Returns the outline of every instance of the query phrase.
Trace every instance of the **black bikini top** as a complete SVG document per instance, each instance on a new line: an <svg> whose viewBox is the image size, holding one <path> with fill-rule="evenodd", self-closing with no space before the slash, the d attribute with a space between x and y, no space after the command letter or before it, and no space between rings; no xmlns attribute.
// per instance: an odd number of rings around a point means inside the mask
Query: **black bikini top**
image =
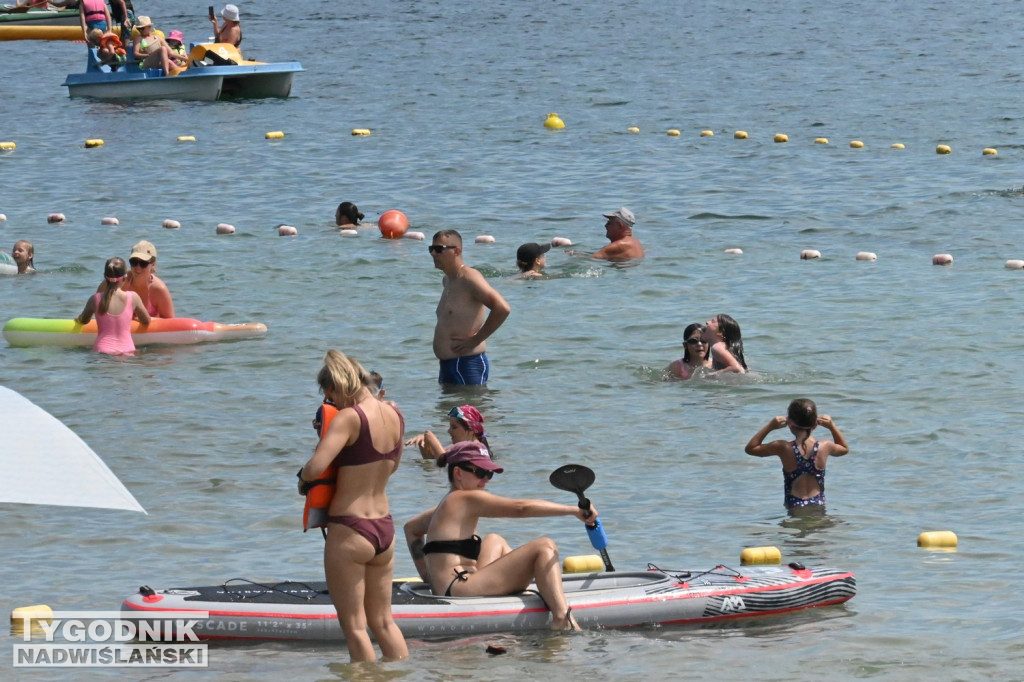
<svg viewBox="0 0 1024 682"><path fill-rule="evenodd" d="M479 556L481 548L481 538L475 534L469 538L458 540L439 540L427 542L423 547L423 554L445 553L458 555L475 561Z"/></svg>

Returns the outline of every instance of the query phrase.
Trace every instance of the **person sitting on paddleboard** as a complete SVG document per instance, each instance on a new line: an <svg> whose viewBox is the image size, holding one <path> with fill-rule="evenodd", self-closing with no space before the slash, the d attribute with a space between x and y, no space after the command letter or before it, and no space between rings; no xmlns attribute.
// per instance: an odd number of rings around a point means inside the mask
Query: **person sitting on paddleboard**
<svg viewBox="0 0 1024 682"><path fill-rule="evenodd" d="M493 458L493 454L487 440L484 429L484 420L480 412L474 407L469 404L455 407L448 412L449 424L448 431L452 444L467 441L477 441L482 444L487 455ZM430 429L406 441L405 446L416 445L419 449L422 457L436 460L444 454L445 450L437 436Z"/></svg>
<svg viewBox="0 0 1024 682"><path fill-rule="evenodd" d="M438 461L438 466L446 466L451 489L436 507L420 514L404 525L406 539L418 571L436 594L448 596L500 596L524 590L533 582L552 615L551 629L580 629L565 598L557 546L550 538L541 537L511 551L502 537L491 534L482 540L476 533L479 518L527 518L557 516L573 516L585 523L592 523L598 515L595 508L588 517L579 507L535 499L516 499L499 497L484 490L486 483L503 469L488 456L479 442L467 441L453 445Z"/></svg>
<svg viewBox="0 0 1024 682"><path fill-rule="evenodd" d="M828 415L817 416L816 406L812 400L802 398L791 401L788 410L788 417L776 416L753 436L744 450L747 454L760 457L778 456L782 462L784 477L784 505L789 508L825 505L824 483L826 462L829 457L846 455L849 451L845 438ZM787 426L795 437L793 441L777 440L763 445L763 439L772 431ZM834 441L816 441L810 434L819 425L826 427L832 434Z"/></svg>

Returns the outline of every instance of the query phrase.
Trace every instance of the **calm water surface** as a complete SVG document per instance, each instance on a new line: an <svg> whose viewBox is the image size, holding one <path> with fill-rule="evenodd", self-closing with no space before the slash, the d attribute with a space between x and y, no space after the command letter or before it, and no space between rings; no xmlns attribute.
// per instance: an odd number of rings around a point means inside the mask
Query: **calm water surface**
<svg viewBox="0 0 1024 682"><path fill-rule="evenodd" d="M693 3L670 9L648 0L620 3L379 3L334 11L318 1L242 5L246 55L267 60L301 59L305 68L286 102L109 104L69 100L60 83L84 61L78 45L0 43L0 137L19 146L0 156L0 247L24 237L34 242L39 276L0 280L0 317L73 317L99 281L103 260L152 239L179 314L225 322L263 321L271 331L260 341L149 349L126 361L60 348L0 348L0 379L64 421L100 454L150 514L3 505L3 608L42 603L65 609L111 609L138 587L218 583L231 577L312 579L322 575L320 538L300 532L294 473L315 444L309 422L318 401L314 376L325 350L336 346L381 372L413 431L443 428L448 407L468 400L482 408L491 442L507 469L495 492L563 500L546 482L551 469L573 460L598 472L591 496L603 514L616 567L699 568L736 563L744 546L777 545L787 560L849 568L857 574L860 594L845 606L731 626L412 642L412 660L375 670L350 666L338 646L214 646L210 668L227 679L428 679L538 677L744 679L1018 679L1024 658L1016 580L1024 545L1018 452L1022 434L1022 273L1004 269L1004 260L1024 257L1020 116L1022 14L1018 3L807 3ZM484 393L445 394L438 388L430 341L440 281L422 242L339 237L329 225L340 200L354 200L371 220L390 207L405 210L417 230L495 235L496 245L467 244L466 255L510 301L514 313L491 341L492 381ZM809 396L844 429L852 454L829 465L827 516L791 518L782 507L779 465L742 454L749 436L796 397ZM682 327L721 311L740 320L752 375L711 381L664 382L662 369L681 352ZM601 211L630 206L649 256L637 265L615 266L549 253L550 280L512 281L516 245L565 235L587 251L604 244ZM395 518L405 520L444 494L443 476L408 452L390 490ZM486 523L516 542L549 533L566 556L590 552L578 525L553 519ZM174 0L146 9L162 29L181 28L189 41L206 39L205 8ZM959 534L959 552L934 555L914 546L918 533L941 528ZM20 673L26 680L78 678L60 670ZM550 110L567 122L558 134L540 126ZM932 267L934 253L953 253L953 267ZM277 238L280 223L298 226L298 238ZM236 225L235 237L214 236L219 221ZM487 657L489 642L508 646L506 657ZM799 261L802 249L820 249L821 261ZM855 262L857 251L876 251L878 262ZM44 221L55 210L69 217L62 227ZM399 557L397 575L414 573L410 559ZM2 646L0 664L10 675L10 647ZM107 141L101 150L81 148L93 136ZM268 130L285 130L283 142L263 139ZM164 218L181 220L181 230L162 230Z"/></svg>

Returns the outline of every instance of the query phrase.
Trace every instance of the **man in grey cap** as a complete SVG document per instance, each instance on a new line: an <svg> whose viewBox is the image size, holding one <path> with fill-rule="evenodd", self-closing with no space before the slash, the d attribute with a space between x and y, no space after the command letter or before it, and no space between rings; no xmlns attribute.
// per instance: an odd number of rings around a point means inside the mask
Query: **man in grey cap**
<svg viewBox="0 0 1024 682"><path fill-rule="evenodd" d="M644 257L644 250L640 242L632 236L632 228L635 223L635 215L626 207L621 207L615 211L603 216L608 219L605 225L607 237L611 242L590 257L612 261L622 261Z"/></svg>

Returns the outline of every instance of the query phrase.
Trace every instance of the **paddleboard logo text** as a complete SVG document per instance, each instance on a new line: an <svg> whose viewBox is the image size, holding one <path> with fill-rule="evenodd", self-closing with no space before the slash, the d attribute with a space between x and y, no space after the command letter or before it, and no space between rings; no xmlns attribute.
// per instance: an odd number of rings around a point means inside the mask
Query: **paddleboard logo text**
<svg viewBox="0 0 1024 682"><path fill-rule="evenodd" d="M116 611L70 611L66 612L27 612L12 621L12 630L28 644L13 644L13 667L208 667L208 646L200 643L194 631L209 615L195 611L184 618L180 612L148 612L132 615Z"/></svg>

